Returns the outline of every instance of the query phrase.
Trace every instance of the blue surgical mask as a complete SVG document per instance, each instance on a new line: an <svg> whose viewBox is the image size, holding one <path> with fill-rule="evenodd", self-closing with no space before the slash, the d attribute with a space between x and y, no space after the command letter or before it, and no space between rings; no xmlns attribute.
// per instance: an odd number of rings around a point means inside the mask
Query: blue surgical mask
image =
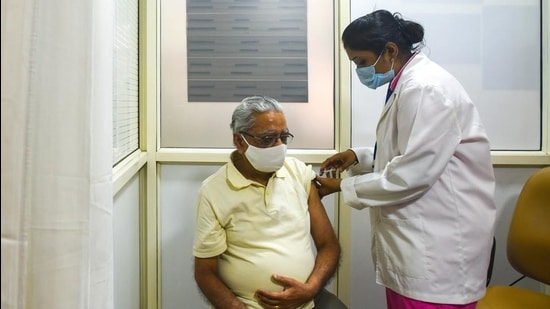
<svg viewBox="0 0 550 309"><path fill-rule="evenodd" d="M364 67L360 67L356 68L356 72L361 83L372 89L376 89L376 88L389 82L395 77L395 73L393 69L393 65L394 63L392 58L392 64L390 70L384 73L375 73L375 66L379 60L382 54L382 52L373 65Z"/></svg>

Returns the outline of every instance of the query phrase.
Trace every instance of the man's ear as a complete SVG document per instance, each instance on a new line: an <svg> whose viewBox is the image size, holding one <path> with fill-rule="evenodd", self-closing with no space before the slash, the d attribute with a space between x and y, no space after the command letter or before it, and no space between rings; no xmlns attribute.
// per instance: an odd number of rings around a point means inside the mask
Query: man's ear
<svg viewBox="0 0 550 309"><path fill-rule="evenodd" d="M247 147L246 143L243 139L240 133L233 133L233 144L235 145L236 149L239 153L244 154L245 151Z"/></svg>

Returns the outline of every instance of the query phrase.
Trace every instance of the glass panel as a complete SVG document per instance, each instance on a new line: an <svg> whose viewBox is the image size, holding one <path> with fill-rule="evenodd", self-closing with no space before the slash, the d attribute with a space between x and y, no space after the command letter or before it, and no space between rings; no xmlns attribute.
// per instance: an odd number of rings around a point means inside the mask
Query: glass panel
<svg viewBox="0 0 550 309"><path fill-rule="evenodd" d="M138 126L139 122L138 107L138 78L139 74L138 65L138 0L117 0L115 3L115 28L114 39L113 80L114 84L113 93L113 165L119 162L134 151L138 149L139 145Z"/></svg>
<svg viewBox="0 0 550 309"><path fill-rule="evenodd" d="M523 150L532 151L541 150L542 124L541 39L541 0L491 1L469 0L450 2L438 0L386 0L382 1L351 1L351 20L370 12L375 8L383 8L393 12L400 12L404 18L414 20L424 26L426 46L422 51L452 73L464 86L479 110L491 142L491 150ZM386 86L373 91L362 85L353 73L352 88L352 146L373 146L375 141L375 131L377 122L384 103Z"/></svg>
<svg viewBox="0 0 550 309"><path fill-rule="evenodd" d="M188 102L218 102L239 101L245 96L258 93L268 94L282 102L307 102L307 11L305 0L296 0L291 2L269 1L248 3L237 5L232 1L207 2L211 5L204 5L206 1L187 1L187 52L188 74Z"/></svg>
<svg viewBox="0 0 550 309"><path fill-rule="evenodd" d="M252 95L265 95L273 97L283 104L289 128L296 136L289 148L312 149L334 149L334 68L333 1L281 0L260 1L210 0L197 1L165 0L161 6L161 147L220 148L233 148L229 124L232 111L244 97Z"/></svg>

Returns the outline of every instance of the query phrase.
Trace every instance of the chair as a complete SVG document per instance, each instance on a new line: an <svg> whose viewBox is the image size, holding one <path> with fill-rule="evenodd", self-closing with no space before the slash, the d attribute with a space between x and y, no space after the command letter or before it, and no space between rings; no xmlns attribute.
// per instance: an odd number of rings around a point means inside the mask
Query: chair
<svg viewBox="0 0 550 309"><path fill-rule="evenodd" d="M546 284L550 284L550 166L537 171L526 181L518 198L511 222L507 242L507 256L512 267L523 275ZM477 309L550 309L550 295L514 286L489 286L484 297L478 302Z"/></svg>
<svg viewBox="0 0 550 309"><path fill-rule="evenodd" d="M315 309L347 309L348 307L335 295L328 291L328 290L323 288L316 296L314 300L315 304Z"/></svg>
<svg viewBox="0 0 550 309"><path fill-rule="evenodd" d="M496 237L493 237L493 239L490 257L490 262L488 268L486 284L486 286L489 286L492 276L494 263L495 256L496 250Z"/></svg>

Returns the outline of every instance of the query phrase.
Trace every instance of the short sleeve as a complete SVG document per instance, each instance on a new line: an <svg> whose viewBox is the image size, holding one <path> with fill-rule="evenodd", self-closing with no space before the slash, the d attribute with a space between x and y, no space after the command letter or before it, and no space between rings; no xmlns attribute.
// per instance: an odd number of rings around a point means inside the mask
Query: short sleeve
<svg viewBox="0 0 550 309"><path fill-rule="evenodd" d="M196 224L193 249L193 256L201 258L207 258L217 256L223 253L227 249L225 229L221 225L216 216L211 203L203 196L202 191L199 194L196 218Z"/></svg>

